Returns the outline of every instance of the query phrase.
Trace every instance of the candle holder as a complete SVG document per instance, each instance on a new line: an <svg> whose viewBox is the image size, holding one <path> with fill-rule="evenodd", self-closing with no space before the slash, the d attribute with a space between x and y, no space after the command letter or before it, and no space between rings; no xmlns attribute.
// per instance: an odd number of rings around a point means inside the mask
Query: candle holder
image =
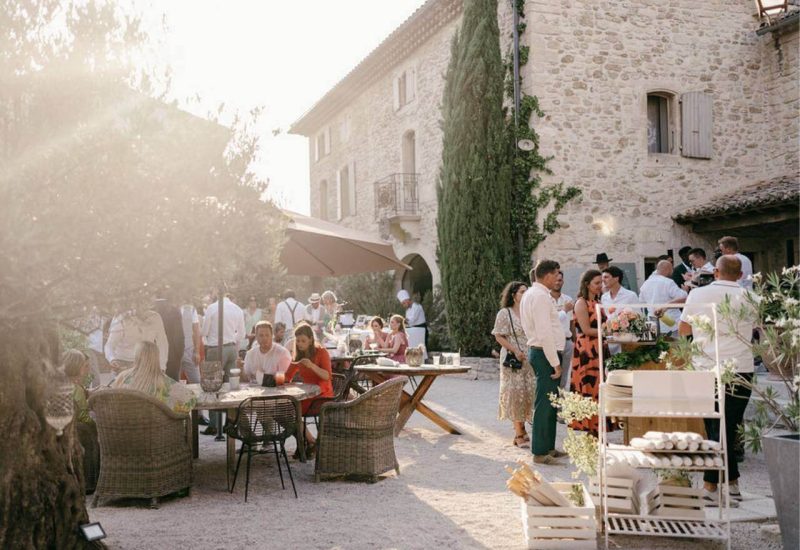
<svg viewBox="0 0 800 550"><path fill-rule="evenodd" d="M223 384L224 374L221 361L205 361L200 365L201 377L201 387L204 393L201 396L201 401L207 401L218 398L218 393Z"/></svg>

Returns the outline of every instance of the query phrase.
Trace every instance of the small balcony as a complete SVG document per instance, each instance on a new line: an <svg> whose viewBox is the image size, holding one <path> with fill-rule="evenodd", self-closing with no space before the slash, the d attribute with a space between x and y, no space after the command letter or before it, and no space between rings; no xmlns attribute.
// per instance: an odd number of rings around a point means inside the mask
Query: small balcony
<svg viewBox="0 0 800 550"><path fill-rule="evenodd" d="M418 183L419 174L413 173L393 173L379 180L374 183L375 212L375 219L380 223L382 238L392 237L403 242L418 238L419 224L419 206Z"/></svg>

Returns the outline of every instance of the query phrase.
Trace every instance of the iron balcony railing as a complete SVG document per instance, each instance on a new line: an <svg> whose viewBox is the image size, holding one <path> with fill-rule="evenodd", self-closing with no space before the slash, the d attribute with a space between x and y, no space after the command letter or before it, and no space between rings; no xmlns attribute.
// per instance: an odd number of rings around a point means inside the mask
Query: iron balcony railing
<svg viewBox="0 0 800 550"><path fill-rule="evenodd" d="M419 211L418 178L420 174L410 173L393 173L379 180L374 183L375 215L378 220L389 217L407 215L417 215Z"/></svg>

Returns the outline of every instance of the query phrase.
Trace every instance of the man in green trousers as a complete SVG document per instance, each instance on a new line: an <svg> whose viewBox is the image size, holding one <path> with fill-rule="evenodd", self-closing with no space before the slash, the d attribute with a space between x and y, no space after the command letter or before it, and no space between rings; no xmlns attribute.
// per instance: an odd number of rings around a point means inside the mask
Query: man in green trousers
<svg viewBox="0 0 800 550"><path fill-rule="evenodd" d="M536 278L523 296L521 304L521 320L527 339L529 362L534 370L537 382L534 403L532 449L535 464L554 464L565 453L555 450L556 428L556 411L550 401L549 394L557 394L562 371L559 352L563 352L565 344L564 334L553 299L550 292L556 285L559 276L560 264L551 260L541 260L531 272Z"/></svg>

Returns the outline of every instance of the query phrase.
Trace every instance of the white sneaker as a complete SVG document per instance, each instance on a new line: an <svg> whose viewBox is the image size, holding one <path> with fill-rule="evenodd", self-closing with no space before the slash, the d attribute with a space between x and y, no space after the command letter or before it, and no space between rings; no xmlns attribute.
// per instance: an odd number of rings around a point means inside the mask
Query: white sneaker
<svg viewBox="0 0 800 550"><path fill-rule="evenodd" d="M719 497L719 490L710 491L704 488L702 498L703 502L706 507L718 507L720 502ZM734 499L731 494L731 498L729 502L729 508L738 508L739 505L737 500Z"/></svg>
<svg viewBox="0 0 800 550"><path fill-rule="evenodd" d="M732 500L740 501L742 500L742 496L739 488L737 483L737 485L729 485L729 494Z"/></svg>

